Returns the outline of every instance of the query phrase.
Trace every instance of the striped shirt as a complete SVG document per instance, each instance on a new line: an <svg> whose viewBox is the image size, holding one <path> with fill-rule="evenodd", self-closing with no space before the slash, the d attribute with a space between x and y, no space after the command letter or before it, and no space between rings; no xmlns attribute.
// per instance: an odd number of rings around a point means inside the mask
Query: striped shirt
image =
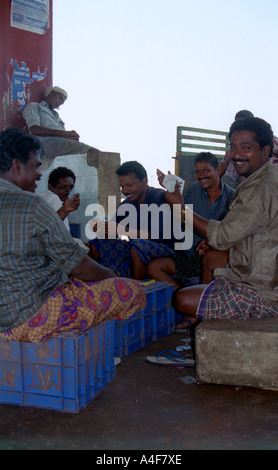
<svg viewBox="0 0 278 470"><path fill-rule="evenodd" d="M68 280L68 276L72 270L85 256L86 252L76 244L57 214L43 198L34 194L23 190L3 178L0 178L0 331L4 331L24 323L34 315L54 291L58 287Z"/></svg>

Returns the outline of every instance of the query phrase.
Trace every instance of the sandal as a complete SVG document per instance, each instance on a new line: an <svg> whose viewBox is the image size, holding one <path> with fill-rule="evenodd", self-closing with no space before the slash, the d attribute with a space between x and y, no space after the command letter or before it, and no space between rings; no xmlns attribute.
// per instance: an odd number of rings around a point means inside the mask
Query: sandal
<svg viewBox="0 0 278 470"><path fill-rule="evenodd" d="M192 359L186 358L177 352L176 351L168 350L169 351L165 350L157 354L157 356L148 356L147 355L146 360L152 364L159 365L167 365L184 366L188 366L190 367L195 366L195 361Z"/></svg>

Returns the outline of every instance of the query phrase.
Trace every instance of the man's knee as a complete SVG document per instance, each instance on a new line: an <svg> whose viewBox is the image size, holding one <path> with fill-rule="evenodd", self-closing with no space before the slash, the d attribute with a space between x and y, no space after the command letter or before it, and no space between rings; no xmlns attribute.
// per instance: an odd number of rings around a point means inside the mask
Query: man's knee
<svg viewBox="0 0 278 470"><path fill-rule="evenodd" d="M195 316L197 311L200 299L203 292L206 286L200 284L184 288L175 293L175 306L178 311L191 316Z"/></svg>
<svg viewBox="0 0 278 470"><path fill-rule="evenodd" d="M153 277L154 277L156 273L161 272L161 264L159 259L153 259L155 260L151 260L147 266L147 272L148 276Z"/></svg>
<svg viewBox="0 0 278 470"><path fill-rule="evenodd" d="M169 257L166 257L162 258L152 259L148 265L147 270L149 276L159 273L157 272L163 273L170 274L168 275L173 275L176 273L174 261L170 258Z"/></svg>
<svg viewBox="0 0 278 470"><path fill-rule="evenodd" d="M212 270L216 268L217 267L223 267L226 265L227 261L227 252L225 251L219 251L211 249L208 249L204 254L202 258L202 266L207 268L208 269Z"/></svg>

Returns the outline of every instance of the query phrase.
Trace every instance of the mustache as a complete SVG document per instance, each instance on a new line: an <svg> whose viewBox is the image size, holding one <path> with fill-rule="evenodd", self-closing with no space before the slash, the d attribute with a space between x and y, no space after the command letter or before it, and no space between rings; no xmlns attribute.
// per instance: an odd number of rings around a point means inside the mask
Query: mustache
<svg viewBox="0 0 278 470"><path fill-rule="evenodd" d="M250 160L248 159L240 159L232 158L231 160L236 163L239 162L247 162Z"/></svg>

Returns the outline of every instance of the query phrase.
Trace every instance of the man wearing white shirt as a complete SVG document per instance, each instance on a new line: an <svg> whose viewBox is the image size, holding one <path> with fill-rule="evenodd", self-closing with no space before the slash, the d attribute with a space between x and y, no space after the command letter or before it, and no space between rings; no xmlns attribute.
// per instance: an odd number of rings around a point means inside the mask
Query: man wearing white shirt
<svg viewBox="0 0 278 470"><path fill-rule="evenodd" d="M39 103L31 102L25 107L22 113L28 127L30 134L35 135L40 141L43 152L42 158L46 157L51 161L57 156L63 155L80 154L86 153L88 156L99 157L99 150L89 145L79 141L79 134L74 130L65 130L65 124L60 117L56 109L63 105L68 96L67 92L59 87L55 86L46 88L44 95L44 100Z"/></svg>
<svg viewBox="0 0 278 470"><path fill-rule="evenodd" d="M48 190L41 195L53 208L64 223L69 232L70 230L68 216L70 212L77 210L80 204L80 199L78 193L74 194L72 198L69 198L69 196L74 187L76 178L74 173L69 169L65 167L58 167L51 172L49 176L48 183ZM89 249L80 239L75 238L73 239L89 252Z"/></svg>
<svg viewBox="0 0 278 470"><path fill-rule="evenodd" d="M61 219L62 219L68 230L70 230L69 223L67 218L70 212L77 210L80 204L79 194L77 193L69 200L69 193L73 190L75 183L76 178L74 173L69 169L65 167L58 167L50 173L48 181L48 190L41 195L54 209L58 214Z"/></svg>

